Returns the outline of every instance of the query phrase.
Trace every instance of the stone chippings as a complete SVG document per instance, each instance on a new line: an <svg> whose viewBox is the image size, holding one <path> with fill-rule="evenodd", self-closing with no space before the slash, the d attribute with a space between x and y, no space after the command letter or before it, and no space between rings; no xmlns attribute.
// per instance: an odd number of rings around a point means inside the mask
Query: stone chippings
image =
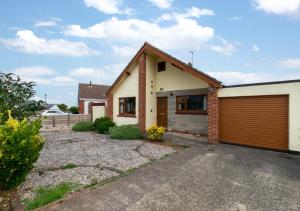
<svg viewBox="0 0 300 211"><path fill-rule="evenodd" d="M33 197L33 190L40 186L51 186L59 184L63 182L69 182L82 185L86 185L119 175L120 172L130 170L128 169L136 168L155 159L159 159L165 155L177 152L172 148L137 140L112 140L107 136L89 132L43 132L42 135L45 140L45 144L32 172L28 176L26 181L19 187L19 192L22 198ZM67 164L75 164L76 168L63 169Z"/></svg>

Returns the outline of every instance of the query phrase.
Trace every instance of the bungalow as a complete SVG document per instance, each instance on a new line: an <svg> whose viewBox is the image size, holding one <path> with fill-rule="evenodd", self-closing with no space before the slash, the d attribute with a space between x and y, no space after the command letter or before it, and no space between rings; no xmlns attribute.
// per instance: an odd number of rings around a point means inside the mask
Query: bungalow
<svg viewBox="0 0 300 211"><path fill-rule="evenodd" d="M117 125L128 124L138 124L142 131L154 124L164 127L171 131L207 135L209 143L218 143L219 141L249 146L279 150L300 151L300 80L238 86L232 87L224 87L220 81L171 56L146 42L129 63L106 93L107 102L106 115L112 118Z"/></svg>
<svg viewBox="0 0 300 211"><path fill-rule="evenodd" d="M87 114L91 113L91 107L93 103L98 105L102 104L105 105L106 101L106 99L105 94L110 87L110 86L105 85L93 84L90 82L89 84L79 83L78 94L78 109L80 114Z"/></svg>

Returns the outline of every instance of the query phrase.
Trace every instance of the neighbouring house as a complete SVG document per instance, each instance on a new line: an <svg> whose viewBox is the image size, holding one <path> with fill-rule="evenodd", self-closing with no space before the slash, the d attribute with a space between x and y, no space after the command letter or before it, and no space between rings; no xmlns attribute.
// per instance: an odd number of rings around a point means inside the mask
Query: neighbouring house
<svg viewBox="0 0 300 211"><path fill-rule="evenodd" d="M60 110L58 106L55 104L46 104L45 106L45 110L43 111L41 115L44 116L50 116L61 115L65 115L68 114Z"/></svg>
<svg viewBox="0 0 300 211"><path fill-rule="evenodd" d="M233 86L223 86L221 82L210 76L173 57L146 42L129 63L106 93L107 101L106 115L112 118L117 125L128 124L138 124L142 131L154 124L164 127L171 131L207 135L209 143L223 142L269 149L281 150L300 151L300 80Z"/></svg>
<svg viewBox="0 0 300 211"><path fill-rule="evenodd" d="M81 83L79 84L78 95L78 106L79 114L87 114L92 113L92 106L95 105L101 106L101 105L105 106L106 100L105 93L107 92L110 87L110 86L105 85L93 84L90 82L89 84Z"/></svg>

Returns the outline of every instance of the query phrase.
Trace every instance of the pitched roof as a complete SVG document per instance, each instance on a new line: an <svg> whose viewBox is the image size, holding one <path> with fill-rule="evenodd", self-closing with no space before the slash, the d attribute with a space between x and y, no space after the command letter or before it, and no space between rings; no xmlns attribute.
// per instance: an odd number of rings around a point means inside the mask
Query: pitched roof
<svg viewBox="0 0 300 211"><path fill-rule="evenodd" d="M182 70L190 73L196 77L197 77L208 83L210 86L215 87L221 87L222 82L221 82L214 78L195 68L190 66L189 65L174 57L161 50L146 42L144 44L135 55L112 85L106 93L110 93L113 89L126 74L130 69L135 62L138 61L139 57L144 53L151 53L169 62L173 65Z"/></svg>
<svg viewBox="0 0 300 211"><path fill-rule="evenodd" d="M79 87L78 94L79 99L83 98L88 99L106 99L105 94L108 90L110 87L111 86L103 85L93 84L89 84L79 83Z"/></svg>

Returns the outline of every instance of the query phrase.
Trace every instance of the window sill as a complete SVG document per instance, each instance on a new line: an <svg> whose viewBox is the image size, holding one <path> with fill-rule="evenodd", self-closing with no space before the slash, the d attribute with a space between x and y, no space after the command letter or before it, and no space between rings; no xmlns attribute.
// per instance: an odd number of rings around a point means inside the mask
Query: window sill
<svg viewBox="0 0 300 211"><path fill-rule="evenodd" d="M182 115L208 115L208 113L206 112L190 112L188 111L184 112L176 111L175 114Z"/></svg>
<svg viewBox="0 0 300 211"><path fill-rule="evenodd" d="M123 117L136 118L136 115L134 114L119 114L118 117Z"/></svg>

